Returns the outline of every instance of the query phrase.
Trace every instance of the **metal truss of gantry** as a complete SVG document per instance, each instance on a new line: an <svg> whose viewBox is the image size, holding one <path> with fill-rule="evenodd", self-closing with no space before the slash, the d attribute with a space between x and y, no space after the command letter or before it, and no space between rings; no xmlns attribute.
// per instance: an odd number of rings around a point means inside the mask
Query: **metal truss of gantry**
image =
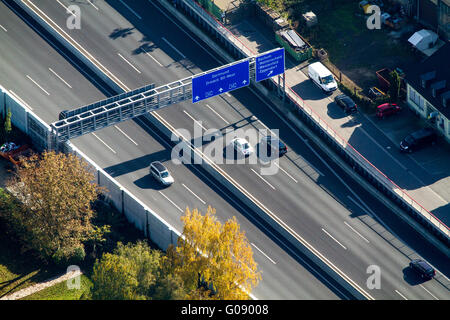
<svg viewBox="0 0 450 320"><path fill-rule="evenodd" d="M245 61L249 61L249 69L250 79L255 81L255 64L256 58L276 50L269 51L257 56L247 58L191 76L187 78L157 87L153 84L125 93L85 106L73 110L61 112L60 119L50 125L54 139L58 149L59 144L66 141L104 128L160 109L192 98L192 79L200 76L230 67ZM278 81L284 83L284 77L278 76Z"/></svg>

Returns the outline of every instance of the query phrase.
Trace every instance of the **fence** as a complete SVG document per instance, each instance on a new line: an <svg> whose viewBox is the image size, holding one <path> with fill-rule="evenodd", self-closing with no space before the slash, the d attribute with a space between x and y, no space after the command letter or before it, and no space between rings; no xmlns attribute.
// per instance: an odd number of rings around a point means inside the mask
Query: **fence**
<svg viewBox="0 0 450 320"><path fill-rule="evenodd" d="M297 107L298 114L312 127L323 136L338 150L343 157L374 185L385 194L394 200L426 227L436 235L447 243L450 243L450 229L442 222L410 196L410 195L398 186L364 157L345 140L341 137L302 100L290 87L286 86L285 93L291 103ZM192 17L205 29L213 34L219 42L225 45L231 54L238 59L255 55L255 53L241 42L226 28L222 24L209 14L194 0L180 0L180 7L188 14ZM272 79L270 79L271 86L280 89L276 82Z"/></svg>
<svg viewBox="0 0 450 320"><path fill-rule="evenodd" d="M33 113L31 109L24 105L22 101L12 93L0 86L0 111L3 116L5 116L9 109L12 115L11 118L11 123L21 131L30 137L35 149L42 150L53 147L50 131L50 127L42 120L37 115Z"/></svg>

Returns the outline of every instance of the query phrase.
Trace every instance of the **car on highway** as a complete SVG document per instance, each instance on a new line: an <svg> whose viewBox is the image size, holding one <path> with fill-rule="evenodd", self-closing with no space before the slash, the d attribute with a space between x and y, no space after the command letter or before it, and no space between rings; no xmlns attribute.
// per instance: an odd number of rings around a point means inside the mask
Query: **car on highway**
<svg viewBox="0 0 450 320"><path fill-rule="evenodd" d="M357 112L357 104L348 96L344 94L343 94L336 96L334 99L335 103L343 109L346 114L352 114Z"/></svg>
<svg viewBox="0 0 450 320"><path fill-rule="evenodd" d="M253 147L250 144L246 139L242 138L236 138L232 140L231 143L235 151L246 157L251 155L254 151Z"/></svg>
<svg viewBox="0 0 450 320"><path fill-rule="evenodd" d="M393 115L401 111L401 109L397 104L391 103L386 103L379 105L377 108L376 115L379 119L383 119L387 116Z"/></svg>
<svg viewBox="0 0 450 320"><path fill-rule="evenodd" d="M288 149L287 147L279 138L268 135L261 138L261 145L266 146L267 150L267 155L271 157L272 151L277 152L278 152L278 156L281 156L287 153Z"/></svg>
<svg viewBox="0 0 450 320"><path fill-rule="evenodd" d="M160 183L166 186L168 186L174 183L174 180L167 168L160 162L159 161L155 161L150 164L150 174Z"/></svg>
<svg viewBox="0 0 450 320"><path fill-rule="evenodd" d="M409 265L411 269L418 273L421 278L426 279L431 279L435 276L435 272L434 268L425 261L419 259L415 259L410 262Z"/></svg>
<svg viewBox="0 0 450 320"><path fill-rule="evenodd" d="M422 148L428 145L434 145L437 140L437 135L432 128L424 128L407 135L400 143L400 150L404 152L408 152L410 153L414 151Z"/></svg>

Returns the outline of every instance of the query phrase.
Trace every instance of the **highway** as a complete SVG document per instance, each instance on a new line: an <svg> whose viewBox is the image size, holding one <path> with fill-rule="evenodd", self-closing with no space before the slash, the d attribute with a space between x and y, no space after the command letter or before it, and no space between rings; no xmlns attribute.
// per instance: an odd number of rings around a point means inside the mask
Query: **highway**
<svg viewBox="0 0 450 320"><path fill-rule="evenodd" d="M201 121L204 128L218 128L222 130L228 127L255 128L282 128L280 136L288 145L291 151L280 160L280 171L274 176L258 176L260 165L222 165L221 167L268 208L360 285L364 286L367 278L366 267L375 264L381 267L383 283L381 289L369 292L377 299L419 299L448 298L448 279L439 274L436 280L421 284L414 283L405 268L411 258L417 256L416 249L448 275L448 266L444 257L420 242L415 232L394 217L390 218L386 208L371 195L367 194L339 169L335 166L301 134L276 114L266 102L262 101L249 90L245 89L200 104L180 103L157 113L175 128L193 129L193 120ZM83 11L82 29L71 33L72 37L101 62L130 89L150 83L163 84L220 65L199 40L178 28L166 13L147 1L137 1L125 6L119 1L107 1L111 6L104 3L96 3L97 9L86 4ZM139 197L144 185L138 185L139 169L132 172L133 167L112 165L106 158L102 166ZM132 154L133 145L106 134L99 136L111 128L95 133L104 141L92 158L96 161L101 156L98 151L119 157L119 147ZM65 25L66 13L62 4L68 5L70 1L35 1L41 10L61 26ZM381 217L412 249L406 250L401 242L373 217ZM82 150L90 144L83 137L73 142L81 141ZM140 166L136 158L127 154L128 160ZM125 170L130 176L119 175L116 170ZM176 195L173 199L185 199ZM185 167L176 167L177 172ZM124 36L117 37L122 31ZM139 54L134 54L139 47Z"/></svg>
<svg viewBox="0 0 450 320"><path fill-rule="evenodd" d="M277 242L276 238L254 220L243 205L231 196L224 193L216 183L192 166L175 166L170 160L171 148L164 139L159 138L157 133L144 122L136 119L71 141L76 146L107 171L129 190L156 212L161 215L171 224L181 230L180 217L186 207L192 208L196 207L204 212L209 204L214 207L221 222L235 215L254 249L254 255L262 274L262 281L252 294L259 299L343 299L345 295L328 288L327 277L315 271L303 257L287 253ZM0 18L1 22L0 39L2 46L0 46L0 84L26 103L39 116L48 123L54 122L56 114L70 106L79 106L103 99L108 89L96 87L87 79L36 33L2 3L0 3ZM155 160L163 161L175 177L176 183L168 189L161 189L151 178L148 173L148 164Z"/></svg>

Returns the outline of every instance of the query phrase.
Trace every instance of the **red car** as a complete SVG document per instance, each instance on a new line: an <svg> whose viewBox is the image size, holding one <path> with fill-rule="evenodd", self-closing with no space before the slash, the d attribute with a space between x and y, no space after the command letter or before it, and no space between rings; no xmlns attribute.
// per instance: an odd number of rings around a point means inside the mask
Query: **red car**
<svg viewBox="0 0 450 320"><path fill-rule="evenodd" d="M386 104L379 105L377 108L376 116L381 119L387 116L395 114L401 111L401 109L397 104L391 103L384 103Z"/></svg>

